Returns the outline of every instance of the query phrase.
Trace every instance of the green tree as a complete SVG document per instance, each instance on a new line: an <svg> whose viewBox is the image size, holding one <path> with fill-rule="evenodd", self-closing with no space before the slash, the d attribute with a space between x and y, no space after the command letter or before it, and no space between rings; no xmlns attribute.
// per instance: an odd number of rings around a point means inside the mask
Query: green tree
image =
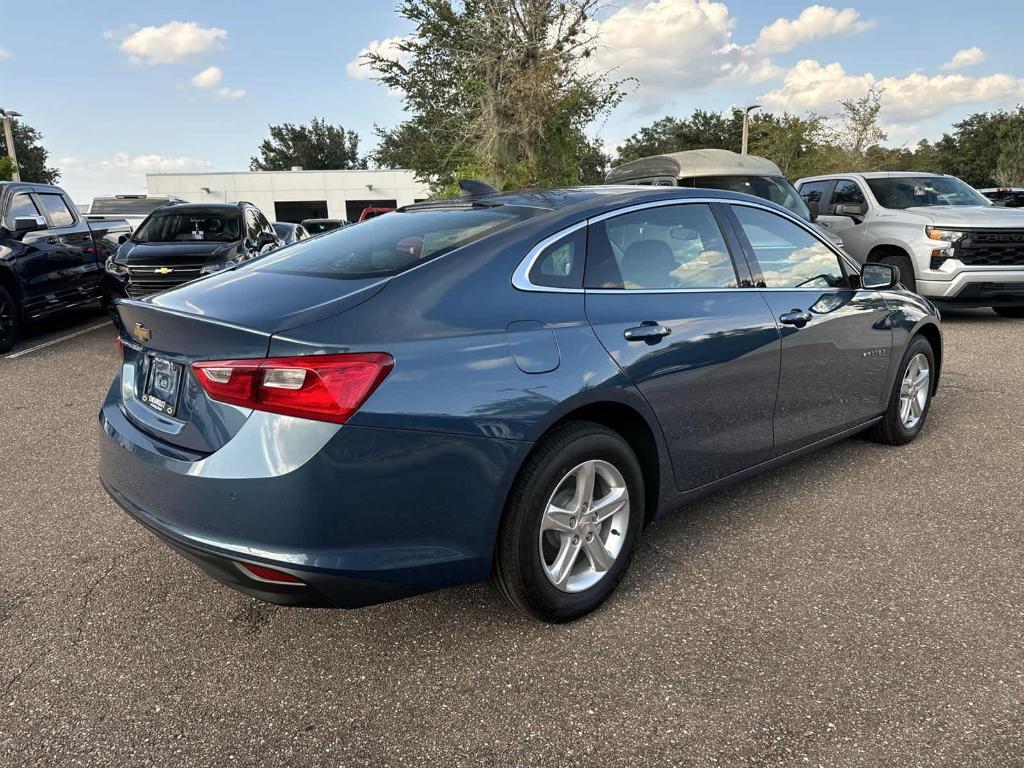
<svg viewBox="0 0 1024 768"><path fill-rule="evenodd" d="M667 116L636 132L620 145L615 165L653 155L696 149L709 148L729 149L736 152L740 149L742 125L742 112L736 109L729 115L696 109L690 117L682 119Z"/></svg>
<svg viewBox="0 0 1024 768"><path fill-rule="evenodd" d="M21 120L12 120L12 127L15 149L21 179L25 181L48 184L56 183L60 177L59 169L46 166L49 152L41 145L42 134L37 130ZM0 158L5 158L10 164L5 141L0 137ZM14 168L10 168L8 178L10 178Z"/></svg>
<svg viewBox="0 0 1024 768"><path fill-rule="evenodd" d="M5 181L12 180L14 174L15 166L12 160L8 156L0 157L0 181Z"/></svg>
<svg viewBox="0 0 1024 768"><path fill-rule="evenodd" d="M309 125L287 123L269 126L270 137L262 142L258 148L259 156L251 158L250 169L254 171L275 171L288 170L295 166L300 166L307 170L330 170L366 168L366 159L360 159L358 153L359 139L358 134L339 125L331 125L321 118L314 117Z"/></svg>
<svg viewBox="0 0 1024 768"><path fill-rule="evenodd" d="M825 119L814 113L805 118L785 113L781 117L768 112L755 115L751 121L749 147L751 154L762 156L776 163L785 177L796 178L821 172L823 167L829 165L829 148L824 146L825 130Z"/></svg>
<svg viewBox="0 0 1024 768"><path fill-rule="evenodd" d="M616 105L622 97L620 86L585 66L595 44L588 27L589 15L601 0L404 0L398 12L415 25L416 33L399 44L401 54L397 60L372 52L366 59L383 83L402 92L408 120L391 129L378 129L380 144L373 157L380 165L409 167L439 192L451 193L458 179L473 176L487 180L498 188L575 184L595 172L601 152L586 136L585 128Z"/></svg>

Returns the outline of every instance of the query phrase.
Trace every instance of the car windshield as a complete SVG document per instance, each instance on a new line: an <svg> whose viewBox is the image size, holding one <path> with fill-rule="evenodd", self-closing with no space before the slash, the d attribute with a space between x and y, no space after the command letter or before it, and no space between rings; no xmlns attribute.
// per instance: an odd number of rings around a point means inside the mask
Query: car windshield
<svg viewBox="0 0 1024 768"><path fill-rule="evenodd" d="M136 242L158 242L162 243L199 241L232 242L241 239L241 212L236 210L193 209L171 209L156 212L143 222L131 238Z"/></svg>
<svg viewBox="0 0 1024 768"><path fill-rule="evenodd" d="M970 186L955 177L943 176L905 177L871 178L867 179L868 186L881 206L890 209L904 209L912 207L951 206L991 206L990 201Z"/></svg>
<svg viewBox="0 0 1024 768"><path fill-rule="evenodd" d="M537 214L537 209L508 206L484 207L411 210L374 218L357 225L335 230L319 237L302 241L276 255L252 264L253 269L275 272L347 279L394 275Z"/></svg>
<svg viewBox="0 0 1024 768"><path fill-rule="evenodd" d="M680 179L679 186L698 187L736 192L748 194L768 200L777 204L806 220L810 220L810 211L795 189L785 178L769 176L736 176L703 176L684 179Z"/></svg>
<svg viewBox="0 0 1024 768"><path fill-rule="evenodd" d="M308 220L303 224L309 233L318 234L342 227L342 222L338 221L323 220L319 221L313 220Z"/></svg>
<svg viewBox="0 0 1024 768"><path fill-rule="evenodd" d="M169 203L167 198L94 198L90 208L90 214L146 215Z"/></svg>

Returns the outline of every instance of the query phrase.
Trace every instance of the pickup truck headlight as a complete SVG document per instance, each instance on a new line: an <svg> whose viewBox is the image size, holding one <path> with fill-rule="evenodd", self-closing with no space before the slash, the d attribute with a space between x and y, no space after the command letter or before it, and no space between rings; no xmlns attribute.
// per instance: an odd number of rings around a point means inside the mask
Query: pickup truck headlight
<svg viewBox="0 0 1024 768"><path fill-rule="evenodd" d="M127 269L125 265L117 262L112 258L105 261L104 268L106 272L112 275L120 277L127 274Z"/></svg>
<svg viewBox="0 0 1024 768"><path fill-rule="evenodd" d="M954 230L935 227L930 226L926 226L926 234L929 239L940 241L947 241L951 243L955 243L966 237L966 232L958 230Z"/></svg>
<svg viewBox="0 0 1024 768"><path fill-rule="evenodd" d="M200 271L200 275L210 275L236 266L238 262L236 259L229 259L229 260L222 262L204 265Z"/></svg>

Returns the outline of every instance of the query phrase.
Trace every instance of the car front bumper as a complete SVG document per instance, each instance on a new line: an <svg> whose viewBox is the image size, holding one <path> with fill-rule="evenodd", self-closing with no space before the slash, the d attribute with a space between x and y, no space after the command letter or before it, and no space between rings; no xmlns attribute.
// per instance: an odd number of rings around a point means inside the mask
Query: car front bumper
<svg viewBox="0 0 1024 768"><path fill-rule="evenodd" d="M120 385L116 380L100 412L101 483L113 499L135 519L218 581L260 599L281 604L356 607L486 578L490 571L493 546L510 477L531 445L524 442L422 431L343 426L308 458L276 465L265 458L270 451L298 455L281 442L304 425L289 423L278 429L240 430L221 450L204 457L190 456L140 430L120 409ZM277 585L251 578L238 563L265 565L300 578L306 586ZM234 453L232 462L216 461L217 455ZM248 448L252 454L251 463L238 462ZM253 434L275 435L263 444Z"/></svg>
<svg viewBox="0 0 1024 768"><path fill-rule="evenodd" d="M967 306L989 307L994 306L1024 306L1024 269L1006 270L991 269L993 270L966 270L955 273L949 279L937 280L922 277L917 280L917 292L936 302Z"/></svg>

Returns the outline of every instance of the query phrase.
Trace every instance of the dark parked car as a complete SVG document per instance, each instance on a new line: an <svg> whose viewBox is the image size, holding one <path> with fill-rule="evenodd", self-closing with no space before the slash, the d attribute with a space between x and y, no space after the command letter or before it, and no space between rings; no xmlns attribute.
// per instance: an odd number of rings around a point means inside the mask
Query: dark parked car
<svg viewBox="0 0 1024 768"><path fill-rule="evenodd" d="M302 225L288 222L273 222L272 226L283 246L306 239L311 236Z"/></svg>
<svg viewBox="0 0 1024 768"><path fill-rule="evenodd" d="M273 228L258 208L247 202L232 203L190 203L166 205L157 209L146 218L106 264L110 296L116 297L140 297L172 288L202 276L225 270L277 248L282 244Z"/></svg>
<svg viewBox="0 0 1024 768"><path fill-rule="evenodd" d="M346 227L351 225L350 221L343 219L306 219L300 223L307 231L310 236L314 236L337 229Z"/></svg>
<svg viewBox="0 0 1024 768"><path fill-rule="evenodd" d="M368 222L291 246L277 254L155 297L118 304L124 361L100 411L102 483L128 513L216 579L271 602L352 607L490 577L511 602L543 620L571 620L595 608L620 582L647 521L706 493L868 428L879 441L901 445L919 435L939 378L942 354L938 316L929 302L897 287L896 269L885 265L858 266L801 218L765 200L723 191L600 187L478 196L412 205Z"/></svg>
<svg viewBox="0 0 1024 768"><path fill-rule="evenodd" d="M87 222L61 187L30 183L0 183L0 353L9 351L15 344L23 322L103 298L101 287L104 263L131 230L123 218Z"/></svg>
<svg viewBox="0 0 1024 768"><path fill-rule="evenodd" d="M1024 207L1024 188L1008 187L1002 188L986 188L978 190L995 205L998 206L1012 208L1020 208Z"/></svg>

